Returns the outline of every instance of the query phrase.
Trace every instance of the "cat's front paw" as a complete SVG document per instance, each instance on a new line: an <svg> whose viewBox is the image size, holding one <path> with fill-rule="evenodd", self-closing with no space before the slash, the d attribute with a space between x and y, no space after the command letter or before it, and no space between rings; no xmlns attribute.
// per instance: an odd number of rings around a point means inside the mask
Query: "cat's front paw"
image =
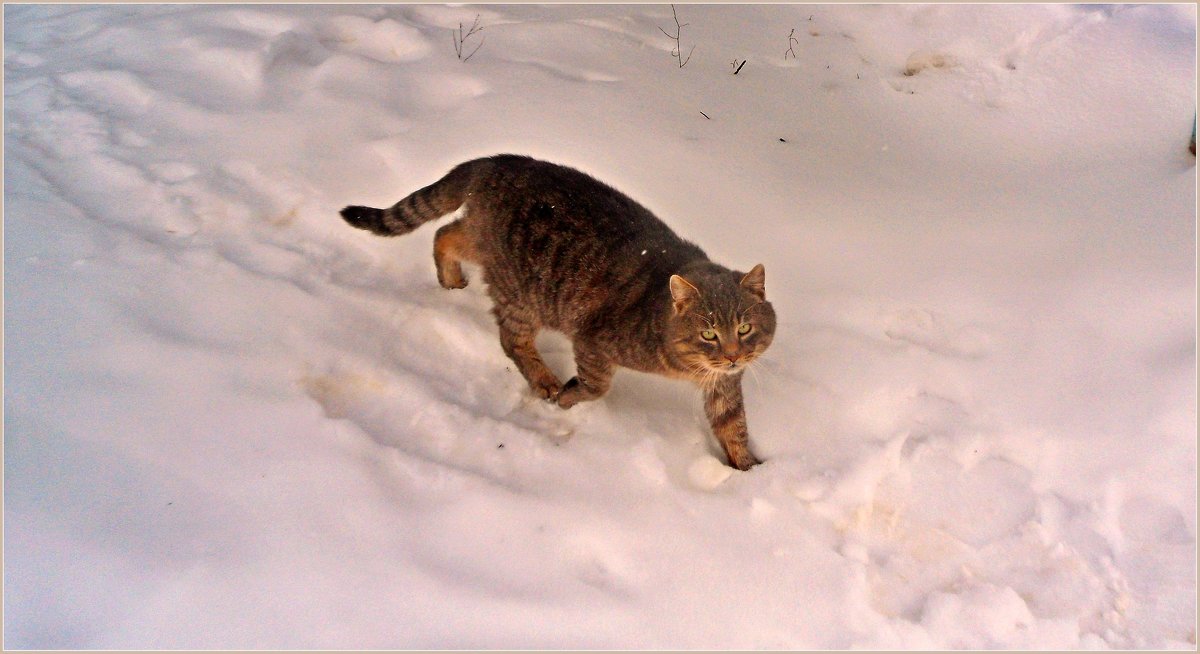
<svg viewBox="0 0 1200 654"><path fill-rule="evenodd" d="M729 462L732 467L742 471L747 471L752 467L761 463L759 459L750 453L748 449L744 449L729 454Z"/></svg>
<svg viewBox="0 0 1200 654"><path fill-rule="evenodd" d="M561 394L563 387L556 379L548 379L530 383L530 387L535 396L543 400L554 402Z"/></svg>
<svg viewBox="0 0 1200 654"><path fill-rule="evenodd" d="M556 401L559 407L564 409L568 409L586 398L586 387L583 386L578 377L572 377L563 387L561 392L557 396Z"/></svg>

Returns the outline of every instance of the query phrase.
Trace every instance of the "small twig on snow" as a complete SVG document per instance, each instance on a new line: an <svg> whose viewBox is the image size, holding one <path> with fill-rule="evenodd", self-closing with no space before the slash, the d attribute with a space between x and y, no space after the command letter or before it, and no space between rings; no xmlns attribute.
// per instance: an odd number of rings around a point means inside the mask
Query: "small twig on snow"
<svg viewBox="0 0 1200 654"><path fill-rule="evenodd" d="M686 59L681 56L680 36L682 27L689 24L680 24L674 5L670 4L676 25L676 30L674 36L659 26L658 29L665 35L675 41L675 47L671 50L671 55L678 60L678 67L683 68L690 59L695 46L693 45Z"/></svg>
<svg viewBox="0 0 1200 654"><path fill-rule="evenodd" d="M789 54L795 60L797 56L793 48L798 41L794 36L795 28L792 29L788 36L789 47L785 53L784 57L786 62Z"/></svg>
<svg viewBox="0 0 1200 654"><path fill-rule="evenodd" d="M464 62L470 59L482 46L486 37L481 37L479 44L468 54L464 57L463 52L463 48L465 41L483 30L483 27L479 26L479 15L477 14L471 26L464 35L464 25L460 22L457 32L452 30L452 38L458 59Z"/></svg>

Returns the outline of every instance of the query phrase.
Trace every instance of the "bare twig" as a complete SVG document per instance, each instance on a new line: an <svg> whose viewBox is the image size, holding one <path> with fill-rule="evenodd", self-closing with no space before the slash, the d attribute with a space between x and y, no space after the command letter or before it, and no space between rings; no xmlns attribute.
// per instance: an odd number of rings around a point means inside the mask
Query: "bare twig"
<svg viewBox="0 0 1200 654"><path fill-rule="evenodd" d="M784 56L786 62L789 55L795 60L797 56L793 48L798 41L794 36L795 28L793 28L789 34L788 38L789 46Z"/></svg>
<svg viewBox="0 0 1200 654"><path fill-rule="evenodd" d="M701 111L699 112L707 119L711 120L711 119L705 112Z"/></svg>
<svg viewBox="0 0 1200 654"><path fill-rule="evenodd" d="M671 52L671 56L677 59L679 68L683 68L690 59L695 46L693 45L687 58L683 58L681 54L680 36L682 27L689 24L680 24L674 5L671 4L672 11L676 26L675 34L673 35L667 32L660 26L657 28L665 35L675 41L675 46Z"/></svg>
<svg viewBox="0 0 1200 654"><path fill-rule="evenodd" d="M464 57L463 52L463 48L465 41L484 29L479 24L479 15L476 16L471 26L464 35L464 25L460 22L457 32L452 31L452 38L458 59L464 62L468 60L481 48L486 37L481 37L478 45L468 54Z"/></svg>
<svg viewBox="0 0 1200 654"><path fill-rule="evenodd" d="M743 60L739 63L736 58L730 63L734 68L733 75L737 75L745 64L747 60Z"/></svg>

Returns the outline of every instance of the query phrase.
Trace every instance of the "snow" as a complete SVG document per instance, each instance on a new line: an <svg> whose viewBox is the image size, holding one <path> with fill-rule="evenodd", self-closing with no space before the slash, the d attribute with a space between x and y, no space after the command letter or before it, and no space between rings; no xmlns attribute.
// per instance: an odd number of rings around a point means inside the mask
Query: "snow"
<svg viewBox="0 0 1200 654"><path fill-rule="evenodd" d="M5 358L4 645L9 648L1196 648L1196 171L1186 143L1196 107L1194 5L678 5L687 67L671 58L671 8L663 6L5 5ZM773 347L746 380L751 443L765 463L743 474L723 465L694 389L678 382L622 370L606 398L563 411L533 400L501 350L480 284L452 293L436 286L429 228L390 240L349 228L336 214L344 204L388 205L470 158L503 152L526 153L583 169L637 199L723 264L745 269L761 261L780 324ZM482 43L469 62L456 58L450 33L480 17ZM549 366L570 375L570 343L551 333L538 339Z"/></svg>

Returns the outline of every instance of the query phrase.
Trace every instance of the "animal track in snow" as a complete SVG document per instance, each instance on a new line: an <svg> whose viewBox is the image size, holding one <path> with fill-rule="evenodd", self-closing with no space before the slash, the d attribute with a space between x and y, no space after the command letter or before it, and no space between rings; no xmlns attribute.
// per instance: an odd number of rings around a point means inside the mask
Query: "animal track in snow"
<svg viewBox="0 0 1200 654"><path fill-rule="evenodd" d="M615 544L610 534L606 534L599 538L579 535L568 537L563 545L562 556L577 578L585 584L606 592L621 595L628 594L634 569L629 557L619 550L619 538Z"/></svg>
<svg viewBox="0 0 1200 654"><path fill-rule="evenodd" d="M909 308L896 311L886 318L884 332L890 339L909 343L937 354L966 359L979 359L986 356L990 349L990 338L986 332L971 326L958 327L950 324L945 317L932 311L916 308Z"/></svg>

